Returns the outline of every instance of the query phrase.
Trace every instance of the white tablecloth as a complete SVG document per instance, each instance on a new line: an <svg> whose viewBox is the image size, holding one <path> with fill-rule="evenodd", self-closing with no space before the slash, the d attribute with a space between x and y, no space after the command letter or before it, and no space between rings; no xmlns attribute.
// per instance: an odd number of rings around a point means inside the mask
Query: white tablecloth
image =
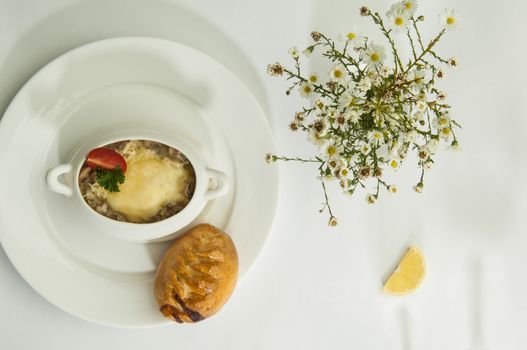
<svg viewBox="0 0 527 350"><path fill-rule="evenodd" d="M350 200L331 190L340 223L336 229L328 229L326 216L317 214L322 201L321 189L312 168L281 164L280 202L275 227L258 261L237 288L233 297L217 316L199 324L137 330L107 328L79 320L43 300L17 273L2 250L0 255L0 349L305 349L487 349L514 350L527 349L527 282L523 279L527 266L527 237L523 217L526 212L526 120L525 109L527 72L523 60L527 52L524 23L527 3L517 0L494 2L445 0L421 2L420 7L427 20L425 35L431 35L438 25L435 16L444 7L456 7L465 19L457 32L449 33L439 48L447 56L456 55L461 61L459 69L447 72L446 86L455 117L465 126L460 135L463 151L441 155L421 197L404 188L399 198L383 196L375 206L366 205L363 193ZM355 1L331 1L151 0L45 0L0 0L0 108L2 112L21 85L49 60L81 44L108 37L136 35L168 38L196 47L222 62L248 85L269 115L280 153L292 155L308 155L312 150L303 137L289 133L287 126L301 99L283 94L285 83L265 76L266 63L287 60L287 49L293 45L306 46L313 28L334 36L354 23L369 31L372 27L356 10L362 3ZM389 297L381 292L382 281L391 270L406 246L412 243L420 245L427 259L428 276L418 292L406 298ZM391 2L383 0L367 4L384 12ZM0 171L9 171L9 164L0 164Z"/></svg>

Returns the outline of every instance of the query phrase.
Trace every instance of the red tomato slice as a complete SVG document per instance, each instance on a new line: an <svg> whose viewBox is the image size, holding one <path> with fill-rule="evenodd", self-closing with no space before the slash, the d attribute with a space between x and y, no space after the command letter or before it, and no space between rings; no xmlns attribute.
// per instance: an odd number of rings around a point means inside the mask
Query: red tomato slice
<svg viewBox="0 0 527 350"><path fill-rule="evenodd" d="M98 167L111 170L116 168L118 164L125 173L127 167L125 159L121 155L115 151L111 149L102 147L90 151L87 157L86 162L87 166L93 169Z"/></svg>

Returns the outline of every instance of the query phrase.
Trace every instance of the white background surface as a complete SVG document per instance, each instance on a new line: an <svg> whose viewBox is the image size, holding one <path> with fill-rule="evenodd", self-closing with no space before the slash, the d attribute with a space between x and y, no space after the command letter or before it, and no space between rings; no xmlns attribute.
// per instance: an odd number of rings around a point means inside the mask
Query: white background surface
<svg viewBox="0 0 527 350"><path fill-rule="evenodd" d="M340 225L331 231L326 225L327 217L317 213L323 194L311 168L286 164L281 165L281 197L275 228L260 258L236 290L231 300L217 316L196 325L176 325L157 329L129 330L107 328L84 322L57 309L34 292L16 272L2 251L0 257L0 349L154 349L158 348L219 349L453 349L527 349L527 283L524 278L527 265L527 238L523 216L526 211L525 108L527 70L522 60L527 52L523 22L527 3L520 1L448 1L421 2L421 12L428 17L426 35L432 35L438 11L447 6L459 9L464 19L461 29L447 36L439 49L447 56L456 55L462 64L458 70L448 72L446 84L455 117L464 125L461 137L463 152L443 154L427 180L425 192L419 197L409 190L418 172L409 165L402 171L399 198L383 196L376 206L367 206L361 193L351 200L332 190ZM132 0L128 1L2 0L0 6L0 107L2 112L21 85L47 61L81 44L103 38L126 35L156 36L183 42L204 51L227 66L251 88L269 114L276 136L278 150L285 155L308 155L311 149L301 135L291 135L286 127L301 100L283 95L284 82L265 77L265 65L276 60L286 61L289 46L308 44L308 34L313 28L333 35L355 23L369 31L372 27L356 14L361 2L353 1L172 1ZM421 289L413 295L400 299L381 294L382 280L394 266L406 246L412 242L420 245L427 259L429 273ZM370 1L369 5L385 13L390 1ZM6 172L9 164L1 164L0 169Z"/></svg>

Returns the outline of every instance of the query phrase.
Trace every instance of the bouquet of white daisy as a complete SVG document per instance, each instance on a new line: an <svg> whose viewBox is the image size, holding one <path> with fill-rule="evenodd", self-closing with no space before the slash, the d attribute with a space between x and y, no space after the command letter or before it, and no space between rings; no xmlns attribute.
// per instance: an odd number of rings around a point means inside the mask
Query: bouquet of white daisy
<svg viewBox="0 0 527 350"><path fill-rule="evenodd" d="M327 209L329 216L329 226L335 226L337 221L329 202L325 183L334 179L345 193L352 194L359 188L371 188L365 198L370 205L377 201L381 188L396 194L397 186L386 181L384 176L387 169L397 170L410 152L416 152L420 171L417 183L413 188L416 192L423 192L425 171L434 165L433 157L440 147L457 149L459 145L454 129L460 125L450 117L450 105L445 102L446 93L436 88L436 81L445 77L444 66L453 67L459 65L456 58L444 58L435 51L436 45L447 32L457 26L459 18L453 10L447 10L440 16L442 27L437 35L429 42L425 42L418 28L425 17L416 14L416 0L407 0L392 5L385 17L365 7L360 8L361 16L371 18L386 39L390 49L388 54L384 47L372 42L356 31L345 33L337 42L319 32L311 32L313 43L301 52L307 57L317 53L328 59L332 66L328 76L324 78L315 73L302 74L300 52L295 46L288 51L294 61L294 68L288 68L279 63L270 64L267 69L270 76L285 76L291 84L286 91L287 96L296 89L307 101L307 105L297 112L289 125L290 131L307 133L309 141L318 147L318 153L311 158L288 157L271 154L265 155L268 163L280 160L317 164L325 199L321 212ZM406 64L394 41L394 35L403 35L409 42L411 50Z"/></svg>

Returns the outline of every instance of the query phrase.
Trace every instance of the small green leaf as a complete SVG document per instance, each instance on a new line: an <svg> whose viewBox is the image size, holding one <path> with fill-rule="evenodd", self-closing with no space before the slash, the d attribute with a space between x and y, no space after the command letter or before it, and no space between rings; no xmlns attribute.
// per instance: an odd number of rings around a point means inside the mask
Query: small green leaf
<svg viewBox="0 0 527 350"><path fill-rule="evenodd" d="M125 180L125 176L120 166L118 165L113 169L104 169L99 167L95 170L97 178L97 182L104 188L110 192L119 192L119 184L123 184Z"/></svg>

